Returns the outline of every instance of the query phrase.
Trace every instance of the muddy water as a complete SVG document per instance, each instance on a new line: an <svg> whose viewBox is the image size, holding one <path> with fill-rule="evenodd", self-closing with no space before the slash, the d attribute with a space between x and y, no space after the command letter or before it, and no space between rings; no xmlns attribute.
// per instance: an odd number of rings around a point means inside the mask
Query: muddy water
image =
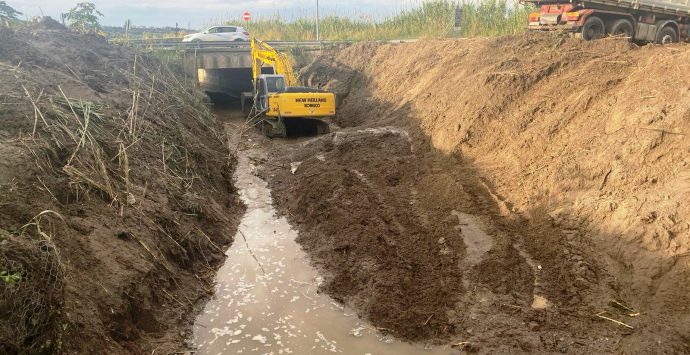
<svg viewBox="0 0 690 355"><path fill-rule="evenodd" d="M466 247L464 263L464 268L470 268L482 261L485 254L489 252L494 245L492 237L487 234L483 229L480 222L474 216L456 211L452 211L452 215L458 218L458 225L456 228L462 236ZM528 265L532 268L534 275L533 302L531 306L534 309L545 309L549 307L549 301L542 294L542 290L543 284L541 275L542 267L536 263L528 253L518 244L514 244L513 246ZM466 278L463 282L465 287L469 288L470 284Z"/></svg>
<svg viewBox="0 0 690 355"><path fill-rule="evenodd" d="M452 211L452 215L458 218L458 225L456 228L462 236L466 247L465 258L465 262L470 268L480 262L485 254L490 251L493 245L493 240L483 229L480 224L474 216L456 211Z"/></svg>
<svg viewBox="0 0 690 355"><path fill-rule="evenodd" d="M307 257L295 241L297 233L285 219L276 216L267 184L254 174L256 168L252 164L253 159L260 158L262 153L258 151L245 151L240 154L236 178L241 197L248 207L233 245L227 252L228 258L226 263L219 271L217 278L216 294L196 321L194 328L194 342L200 354L329 354L333 353L352 354L448 354L452 350L441 347L434 348L403 343L378 334L372 326L359 320L352 311L339 305L327 296L316 292L320 279L319 275L309 264Z"/></svg>
<svg viewBox="0 0 690 355"><path fill-rule="evenodd" d="M546 297L542 295L542 290L544 283L542 280L542 267L518 244L514 244L513 246L519 253L530 267L532 268L534 275L533 302L531 306L534 309L545 309L549 307L549 302Z"/></svg>

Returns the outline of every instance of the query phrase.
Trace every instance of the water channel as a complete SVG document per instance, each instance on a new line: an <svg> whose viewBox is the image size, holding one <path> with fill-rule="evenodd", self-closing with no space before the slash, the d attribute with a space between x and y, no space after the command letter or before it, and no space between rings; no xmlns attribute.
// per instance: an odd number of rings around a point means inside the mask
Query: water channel
<svg viewBox="0 0 690 355"><path fill-rule="evenodd" d="M259 150L247 150L240 153L236 176L236 185L247 208L232 246L228 251L226 264L219 270L216 281L216 293L194 324L194 342L200 354L327 354L335 353L367 355L392 354L448 354L454 351L446 347L433 347L420 344L408 344L380 334L368 323L359 319L353 311L337 303L326 295L317 293L320 276L310 264L306 255L295 241L297 233L284 217L278 217L272 203L271 194L266 182L255 175L256 168L252 162L264 153Z"/></svg>

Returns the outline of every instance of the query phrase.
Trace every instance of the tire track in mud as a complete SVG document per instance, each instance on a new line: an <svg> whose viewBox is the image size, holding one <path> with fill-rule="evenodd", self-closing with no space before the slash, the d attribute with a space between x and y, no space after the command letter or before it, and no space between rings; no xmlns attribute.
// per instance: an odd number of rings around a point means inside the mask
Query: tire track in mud
<svg viewBox="0 0 690 355"><path fill-rule="evenodd" d="M681 132L687 125L687 93L667 89L686 86L684 71L668 75L668 62L687 67L688 50L669 47L635 48L620 40L584 42L569 39L554 45L546 34L532 34L490 39L433 40L398 46L362 43L319 57L301 73L313 84L346 96L335 122L353 129L388 125L409 129L415 151L403 168L390 163L400 156L393 141L383 147L377 135L348 146L347 154L325 144L323 148L336 162L327 166L305 165L312 177L324 170L323 192L341 185L337 170L351 168L367 176L389 206L368 205L372 211L403 208L402 216L412 218L430 241L438 236L427 231L446 233L457 221L451 210L476 216L495 243L478 264L461 268L463 282L469 274L470 288L463 287L458 303L447 309L447 324L434 324L462 342L479 343L491 350L610 352L660 351L687 352L687 267L675 256L686 251L687 223L681 222L688 211L678 178L686 165L687 144L678 136L650 133L648 125L668 127L670 132ZM322 247L330 242L318 240L317 234L349 234L349 229L336 230L334 218L310 219L319 215L292 201L308 192L307 188L285 190L285 205L313 236L306 241ZM631 317L610 305L614 299L649 312L643 317ZM605 309L634 326L633 332L595 316ZM336 200L320 203L326 214L342 207ZM638 103L639 87L649 91L643 108ZM450 248L461 256L468 252L463 242ZM326 267L344 273L348 266L325 263ZM314 180L292 181L286 184L314 184ZM298 160L288 154L277 155L286 160ZM327 251L317 259L329 260ZM342 189L344 198L355 196ZM413 229L402 236L412 239ZM448 54L439 61L438 51ZM437 154L432 146L448 154ZM417 250L432 255L431 249ZM313 202L322 202L314 193Z"/></svg>
<svg viewBox="0 0 690 355"><path fill-rule="evenodd" d="M328 277L321 289L336 299L349 305L383 331L408 340L421 341L439 341L460 340L467 351L484 346L501 349L548 349L553 351L572 346L600 330L597 326L576 327L571 335L550 345L533 339L546 333L551 335L556 324L568 323L568 312L577 313L580 305L568 305L568 297L574 291L552 286L564 279L575 279L576 275L562 259L553 257L559 243L548 246L539 245L532 233L558 234L545 220L533 222L513 213L500 203L467 163L438 154L423 146L414 146L408 135L397 129L346 130L298 144L273 143L277 149L263 171L274 192L277 206L300 230L299 243ZM591 275L583 289L599 282L595 275ZM596 343L588 348L603 349L608 344ZM581 248L574 244L570 250Z"/></svg>
<svg viewBox="0 0 690 355"><path fill-rule="evenodd" d="M288 170L271 172L290 174L269 180L276 183L297 179L305 184L287 184L280 187L296 190L297 196L290 199L297 209L288 211L297 217L301 233L299 241L329 276L323 288L337 299L354 305L360 315L383 321L373 324L403 338L429 339L438 336L447 337L449 332L440 325L448 325L448 320L444 310L451 306L462 288L461 272L452 266L457 265L458 254L440 255L441 248L437 241L444 236L432 227L418 222L418 218L403 206L410 204L409 189L398 180L404 177L399 171L409 158L409 142L394 132L370 131L344 135L339 134L316 140L312 144L332 146L333 150L323 152L318 149L306 159L298 158L302 162L293 176ZM361 142L357 136L371 136L380 138L380 148L391 144L400 150L401 154L382 163L372 162L376 167L367 164L341 165L334 155L352 153ZM314 229L306 234L301 223L323 221L319 225L313 224ZM277 205L286 196L275 190ZM325 162L315 158L318 153L325 154ZM342 265L343 269L333 270L329 266ZM407 324L407 329L401 329L399 324ZM401 188L407 197L400 198ZM426 235L438 235L430 240ZM436 260L427 260L430 255ZM387 169L391 165L399 168ZM381 174L379 169L387 170ZM322 237L313 238L317 234Z"/></svg>

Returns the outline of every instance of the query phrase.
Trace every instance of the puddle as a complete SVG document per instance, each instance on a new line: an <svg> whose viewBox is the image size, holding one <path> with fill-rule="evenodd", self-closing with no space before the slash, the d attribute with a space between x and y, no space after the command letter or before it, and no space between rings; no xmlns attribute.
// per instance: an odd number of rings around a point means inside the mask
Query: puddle
<svg viewBox="0 0 690 355"><path fill-rule="evenodd" d="M336 303L327 296L316 292L321 279L318 274L309 264L307 257L295 241L297 234L284 218L278 218L273 207L269 189L264 181L254 175L255 167L251 164L250 153L257 156L259 152L243 152L239 158L236 179L242 200L247 204L247 212L240 224L238 233L232 246L227 252L228 258L226 264L219 270L216 281L216 293L194 324L194 342L199 354L372 354L448 354L451 350L444 347L430 348L401 342L380 335L369 324L358 319L354 312Z"/></svg>
<svg viewBox="0 0 690 355"><path fill-rule="evenodd" d="M465 265L471 267L479 263L487 252L493 247L493 239L481 228L481 224L474 216L456 211L452 211L452 215L457 217L459 222L456 229L461 232L466 248ZM532 269L534 274L533 300L531 307L538 310L547 309L550 305L548 299L542 295L542 288L543 284L541 274L542 270L542 266L535 262L529 254L518 244L514 244L513 246ZM469 280L464 280L465 287L469 287Z"/></svg>
<svg viewBox="0 0 690 355"><path fill-rule="evenodd" d="M542 288L543 284L541 274L542 270L542 266L535 262L533 258L518 244L514 244L513 247L517 250L521 257L523 257L528 265L532 268L534 274L533 301L531 307L538 310L545 309L549 307L549 303L546 297L542 296Z"/></svg>
<svg viewBox="0 0 690 355"><path fill-rule="evenodd" d="M493 245L493 240L480 226L480 224L474 216L456 211L452 211L452 215L458 217L458 226L455 228L461 233L465 246L466 244L465 263L470 267L479 263L487 252L490 251Z"/></svg>

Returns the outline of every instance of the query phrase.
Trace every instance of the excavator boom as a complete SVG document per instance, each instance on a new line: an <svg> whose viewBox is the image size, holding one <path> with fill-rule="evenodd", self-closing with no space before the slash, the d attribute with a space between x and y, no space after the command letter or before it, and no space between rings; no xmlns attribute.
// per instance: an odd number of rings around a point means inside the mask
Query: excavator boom
<svg viewBox="0 0 690 355"><path fill-rule="evenodd" d="M293 64L289 56L278 51L266 43L255 38L252 38L251 43L253 66L253 79L256 81L262 73L261 69L264 63L272 67L273 67L275 74L284 76L286 80L286 85L291 87L299 84L293 69Z"/></svg>

